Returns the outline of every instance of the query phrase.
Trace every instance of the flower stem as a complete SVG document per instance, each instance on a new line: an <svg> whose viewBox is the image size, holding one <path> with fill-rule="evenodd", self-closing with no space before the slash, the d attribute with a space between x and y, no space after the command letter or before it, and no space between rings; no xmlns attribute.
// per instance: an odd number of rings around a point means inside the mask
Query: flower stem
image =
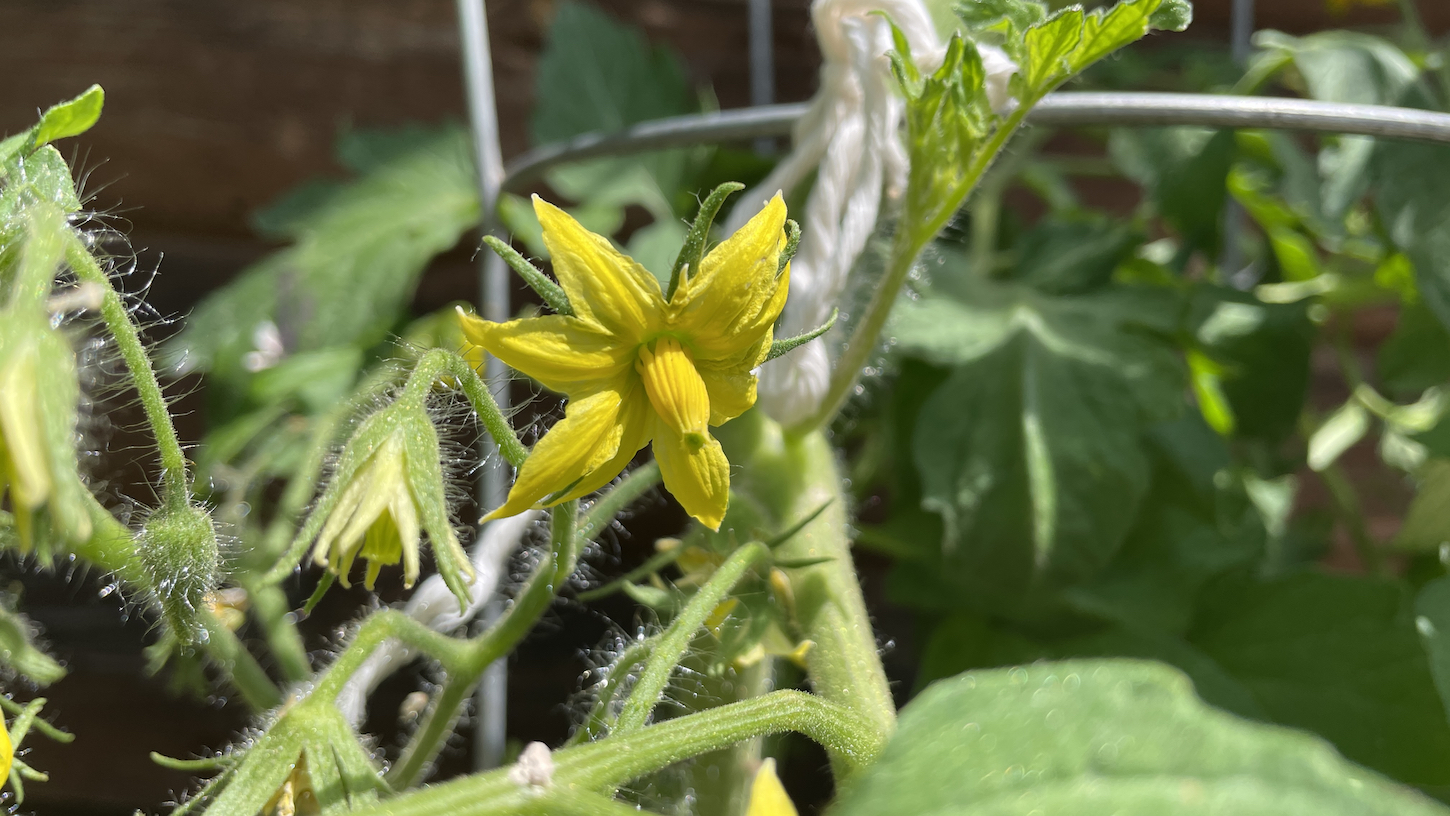
<svg viewBox="0 0 1450 816"><path fill-rule="evenodd" d="M697 591L672 623L646 662L645 667L628 698L611 733L625 735L644 727L670 676L704 621L721 602L750 567L767 554L766 548L757 542L737 548L711 577L709 581Z"/></svg>
<svg viewBox="0 0 1450 816"><path fill-rule="evenodd" d="M888 319L900 290L921 252L951 219L1025 118L1032 105L1022 103L974 154L958 185L949 192L936 211L920 219L908 217L895 234L886 273L873 293L864 316L853 331L837 364L825 397L818 412L790 431L798 436L829 425L848 401ZM912 192L908 191L906 200L911 200Z"/></svg>
<svg viewBox="0 0 1450 816"><path fill-rule="evenodd" d="M580 540L576 528L578 501L568 501L554 507L551 516L551 552L536 568L516 601L491 628L464 645L464 656L453 666L444 666L450 675L443 692L428 713L425 720L390 773L388 781L396 788L409 787L417 782L429 765L449 734L462 704L489 665L512 650L540 619L575 568L580 548Z"/></svg>
<svg viewBox="0 0 1450 816"><path fill-rule="evenodd" d="M756 737L791 731L802 733L848 760L853 769L872 763L885 745L885 736L849 709L801 691L780 691L654 724L627 736L615 736L553 753L555 768L551 787L569 790L607 790L686 759ZM483 816L514 811L530 798L543 798L509 780L507 768L431 786L355 811L354 816L429 816L442 812L455 816Z"/></svg>
<svg viewBox="0 0 1450 816"><path fill-rule="evenodd" d="M67 230L65 252L66 260L80 280L101 285L104 292L101 308L102 318L117 344L156 440L162 472L163 499L168 506L184 506L190 503L190 488L186 460L164 397L150 360L139 337L139 333L111 280L79 237Z"/></svg>
<svg viewBox="0 0 1450 816"><path fill-rule="evenodd" d="M790 522L820 511L818 516L775 550L779 560L829 558L811 566L785 569L794 597L794 615L802 636L815 644L806 655L807 670L817 695L851 710L885 739L895 728L896 709L884 671L849 547L847 504L833 449L823 434L818 432L799 438L786 437L786 454L800 481L791 492L785 519ZM838 779L852 764L849 758L831 755Z"/></svg>

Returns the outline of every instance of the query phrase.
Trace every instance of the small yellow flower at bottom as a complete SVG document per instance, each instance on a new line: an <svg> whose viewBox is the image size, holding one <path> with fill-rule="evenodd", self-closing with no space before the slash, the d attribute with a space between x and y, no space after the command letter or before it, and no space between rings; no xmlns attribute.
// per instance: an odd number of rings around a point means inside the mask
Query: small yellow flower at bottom
<svg viewBox="0 0 1450 816"><path fill-rule="evenodd" d="M0 785L7 784L12 767L14 758L14 747L4 720L0 717Z"/></svg>
<svg viewBox="0 0 1450 816"><path fill-rule="evenodd" d="M563 211L535 197L534 204L557 278L574 312L495 323L464 314L460 318L467 339L569 400L564 417L540 440L521 469L504 505L484 518L510 517L536 505L549 506L596 491L618 475L641 448L650 443L665 486L691 516L712 530L718 529L729 503L729 463L709 430L747 411L756 400L756 370L770 351L774 324L787 298L789 267L779 264L786 242L786 208L778 193L755 218L703 257L698 269L686 269L667 301L656 277Z"/></svg>
<svg viewBox="0 0 1450 816"><path fill-rule="evenodd" d="M797 816L797 811L782 785L775 771L775 759L769 758L763 761L753 781L746 816Z"/></svg>

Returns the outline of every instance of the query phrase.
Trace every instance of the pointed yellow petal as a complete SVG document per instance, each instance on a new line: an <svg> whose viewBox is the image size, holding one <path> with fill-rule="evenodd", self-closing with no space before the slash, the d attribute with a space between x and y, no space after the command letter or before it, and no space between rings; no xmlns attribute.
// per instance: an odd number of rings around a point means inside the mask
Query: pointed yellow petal
<svg viewBox="0 0 1450 816"><path fill-rule="evenodd" d="M633 458L650 440L650 433L655 418L647 400L642 393L642 386L636 386L636 390L623 397L619 421L621 432L616 454L613 458L599 465L558 501L565 501L582 497L599 490L621 473Z"/></svg>
<svg viewBox="0 0 1450 816"><path fill-rule="evenodd" d="M484 521L516 515L551 495L575 487L577 482L616 456L625 431L620 421L623 393L610 389L571 400L566 407L565 417L553 426L535 446L520 471L504 505L486 515Z"/></svg>
<svg viewBox="0 0 1450 816"><path fill-rule="evenodd" d="M551 257L554 271L576 314L580 319L600 325L612 333L639 343L646 333L657 330L663 315L664 303L657 279L640 265L614 248L606 238L590 232L564 211L534 196L533 200L535 212L543 228L543 239Z"/></svg>
<svg viewBox="0 0 1450 816"><path fill-rule="evenodd" d="M718 441L707 434L703 445L694 448L665 422L657 419L653 439L653 450L665 486L687 513L712 530L718 530L728 505L729 495L729 464Z"/></svg>
<svg viewBox="0 0 1450 816"><path fill-rule="evenodd" d="M701 367L699 373L707 391L710 407L710 425L717 426L738 416L754 405L757 394L757 377L747 371L742 372L738 369L714 370L708 367Z"/></svg>
<svg viewBox="0 0 1450 816"><path fill-rule="evenodd" d="M555 392L594 391L633 365L633 342L626 343L579 320L564 316L554 315L496 323L461 314L460 320L467 339Z"/></svg>
<svg viewBox="0 0 1450 816"><path fill-rule="evenodd" d="M787 287L787 275L778 276L779 256L786 242L783 226L787 209L778 193L766 207L737 232L706 255L697 274L691 275L678 291L670 305L673 325L690 338L697 362L714 361L736 357L760 341L762 333L771 327L784 304Z"/></svg>
<svg viewBox="0 0 1450 816"><path fill-rule="evenodd" d="M419 558L420 536L420 526L416 507L409 491L403 485L394 495L389 510L397 530L404 568L404 587L412 588L420 572Z"/></svg>
<svg viewBox="0 0 1450 816"><path fill-rule="evenodd" d="M44 504L51 493L52 483L39 418L36 414L37 395L30 345L7 352L20 358L6 361L0 369L0 436L5 437L13 501L16 505L33 508Z"/></svg>
<svg viewBox="0 0 1450 816"><path fill-rule="evenodd" d="M746 816L798 816L797 812L785 791L775 771L775 759L769 758L762 762L753 782Z"/></svg>

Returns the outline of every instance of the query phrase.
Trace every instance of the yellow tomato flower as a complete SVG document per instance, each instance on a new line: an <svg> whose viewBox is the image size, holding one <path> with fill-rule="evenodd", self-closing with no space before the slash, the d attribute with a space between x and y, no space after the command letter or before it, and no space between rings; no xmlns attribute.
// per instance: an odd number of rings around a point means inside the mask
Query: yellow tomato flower
<svg viewBox="0 0 1450 816"><path fill-rule="evenodd" d="M546 506L595 492L619 474L641 447L652 442L664 484L689 514L711 529L718 529L729 502L729 462L707 427L722 424L749 409L756 400L756 369L766 358L772 343L772 328L786 300L789 271L778 264L785 244L786 207L778 193L756 217L705 256L698 270L688 268L668 301L654 275L559 209L534 196L534 205L557 277L575 312L494 323L464 314L461 318L467 339L569 399L565 415L533 448L505 502L484 519L512 516L541 502Z"/></svg>
<svg viewBox="0 0 1450 816"><path fill-rule="evenodd" d="M406 478L404 445L400 435L394 433L373 454L343 491L319 536L314 551L314 560L318 565L332 568L345 588L349 586L348 575L354 560L359 554L368 561L365 585L371 591L382 566L404 561L404 584L411 588L419 573L420 526L414 500Z"/></svg>
<svg viewBox="0 0 1450 816"><path fill-rule="evenodd" d="M761 765L753 781L746 816L797 816L797 812L782 785L775 771L775 760L767 758Z"/></svg>

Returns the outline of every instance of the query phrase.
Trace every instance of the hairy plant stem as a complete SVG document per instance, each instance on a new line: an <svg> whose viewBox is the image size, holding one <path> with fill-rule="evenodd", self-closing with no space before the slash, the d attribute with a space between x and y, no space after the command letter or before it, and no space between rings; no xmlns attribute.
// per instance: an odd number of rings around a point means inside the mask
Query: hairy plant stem
<svg viewBox="0 0 1450 816"><path fill-rule="evenodd" d="M115 341L130 375L155 438L162 472L162 501L169 507L186 507L191 501L187 463L163 394L150 360L140 339L138 330L111 279L101 267L81 238L67 229L65 236L65 259L79 279L102 287L103 295L101 310L102 319Z"/></svg>
<svg viewBox="0 0 1450 816"><path fill-rule="evenodd" d="M470 776L407 793L355 811L355 816L430 816L444 812L453 816L481 816L519 811L530 802L539 802L546 813L551 791L594 791L616 787L690 757L717 750L751 738L790 731L801 732L843 758L854 768L871 764L885 745L885 735L847 708L799 691L780 691L658 723L627 735L615 736L553 753L555 772L548 788L525 788L508 779L508 768Z"/></svg>
<svg viewBox="0 0 1450 816"><path fill-rule="evenodd" d="M847 708L885 739L895 728L895 708L850 551L848 529L848 504L833 448L821 430L798 436L789 434L758 410L752 410L723 428L721 436L733 461L743 465L736 487L765 502L780 527L787 530L808 519L798 530L773 549L777 562L818 562L807 566L783 568L794 599L791 612L799 637L815 642L805 657L807 672L815 691L824 699ZM838 780L854 767L849 758L831 755Z"/></svg>
<svg viewBox="0 0 1450 816"><path fill-rule="evenodd" d="M693 596L677 616L650 655L611 733L625 735L644 727L669 678L697 632L711 612L720 604L748 569L767 554L766 548L757 542L737 548Z"/></svg>
<svg viewBox="0 0 1450 816"><path fill-rule="evenodd" d="M848 401L889 317L899 292L920 254L955 214L1030 111L1035 99L1019 105L985 143L974 153L957 186L949 191L936 211L918 218L909 212L894 237L886 272L875 289L864 315L853 331L838 362L820 409L814 416L790 429L792 435L799 436L829 425ZM913 192L907 191L906 200L912 200Z"/></svg>
<svg viewBox="0 0 1450 816"><path fill-rule="evenodd" d="M549 555L539 564L516 601L491 628L467 643L465 651L453 666L443 665L449 676L444 688L388 776L389 783L398 788L407 787L417 783L452 730L462 705L489 665L512 650L535 625L574 570L580 550L580 540L576 526L578 501L569 501L556 506L551 513L551 547Z"/></svg>

